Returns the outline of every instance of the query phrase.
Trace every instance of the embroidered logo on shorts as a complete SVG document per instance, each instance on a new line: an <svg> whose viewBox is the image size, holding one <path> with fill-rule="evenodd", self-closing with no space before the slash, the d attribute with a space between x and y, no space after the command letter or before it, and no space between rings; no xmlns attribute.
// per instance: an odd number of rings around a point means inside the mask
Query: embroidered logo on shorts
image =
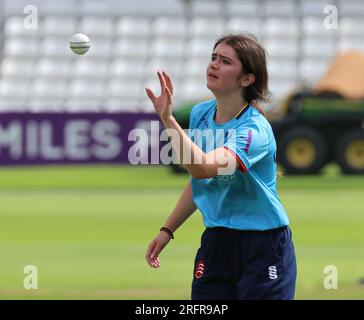
<svg viewBox="0 0 364 320"><path fill-rule="evenodd" d="M202 277L204 273L205 269L205 266L202 260L201 260L197 263L195 271L195 277L198 279Z"/></svg>
<svg viewBox="0 0 364 320"><path fill-rule="evenodd" d="M269 279L272 279L273 280L278 278L277 271L277 267L275 266L269 266L268 269Z"/></svg>

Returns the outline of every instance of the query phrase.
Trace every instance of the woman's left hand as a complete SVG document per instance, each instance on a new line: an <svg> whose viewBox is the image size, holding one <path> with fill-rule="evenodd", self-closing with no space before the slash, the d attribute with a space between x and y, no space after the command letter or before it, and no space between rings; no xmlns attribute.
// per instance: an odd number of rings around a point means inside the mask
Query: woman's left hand
<svg viewBox="0 0 364 320"><path fill-rule="evenodd" d="M164 70L161 74L158 70L157 74L160 82L161 90L161 95L158 97L155 96L153 92L150 88L146 88L146 92L148 96L152 102L157 113L163 122L164 121L170 119L172 116L172 104L173 86L172 81L168 74Z"/></svg>

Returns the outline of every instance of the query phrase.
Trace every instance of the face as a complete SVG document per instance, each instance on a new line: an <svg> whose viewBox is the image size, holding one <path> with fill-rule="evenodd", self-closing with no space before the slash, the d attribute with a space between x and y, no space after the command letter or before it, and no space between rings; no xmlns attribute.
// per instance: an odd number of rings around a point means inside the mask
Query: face
<svg viewBox="0 0 364 320"><path fill-rule="evenodd" d="M224 94L242 90L242 88L248 86L251 82L249 81L252 75L243 75L243 68L233 48L225 43L219 43L214 50L211 56L211 60L207 68L207 87L214 93L222 93Z"/></svg>

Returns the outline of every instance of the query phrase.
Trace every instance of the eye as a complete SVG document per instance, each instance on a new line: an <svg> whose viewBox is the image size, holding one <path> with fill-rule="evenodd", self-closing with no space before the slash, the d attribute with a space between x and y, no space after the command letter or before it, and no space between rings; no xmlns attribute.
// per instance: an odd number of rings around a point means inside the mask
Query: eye
<svg viewBox="0 0 364 320"><path fill-rule="evenodd" d="M213 61L216 60L216 56L211 56L211 60Z"/></svg>
<svg viewBox="0 0 364 320"><path fill-rule="evenodd" d="M225 64L230 65L231 64L228 60L224 59L223 62Z"/></svg>

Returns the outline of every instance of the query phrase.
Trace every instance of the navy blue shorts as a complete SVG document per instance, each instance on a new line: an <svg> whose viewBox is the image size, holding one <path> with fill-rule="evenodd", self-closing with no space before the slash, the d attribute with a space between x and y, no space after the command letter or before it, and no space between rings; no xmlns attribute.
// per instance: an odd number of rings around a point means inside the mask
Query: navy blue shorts
<svg viewBox="0 0 364 320"><path fill-rule="evenodd" d="M260 299L271 300L290 300L294 298L296 279L296 260L291 231L289 226L266 231L244 231L229 229L221 227L207 228L204 232L201 239L201 246L196 254L192 286L192 300L256 300Z"/></svg>

